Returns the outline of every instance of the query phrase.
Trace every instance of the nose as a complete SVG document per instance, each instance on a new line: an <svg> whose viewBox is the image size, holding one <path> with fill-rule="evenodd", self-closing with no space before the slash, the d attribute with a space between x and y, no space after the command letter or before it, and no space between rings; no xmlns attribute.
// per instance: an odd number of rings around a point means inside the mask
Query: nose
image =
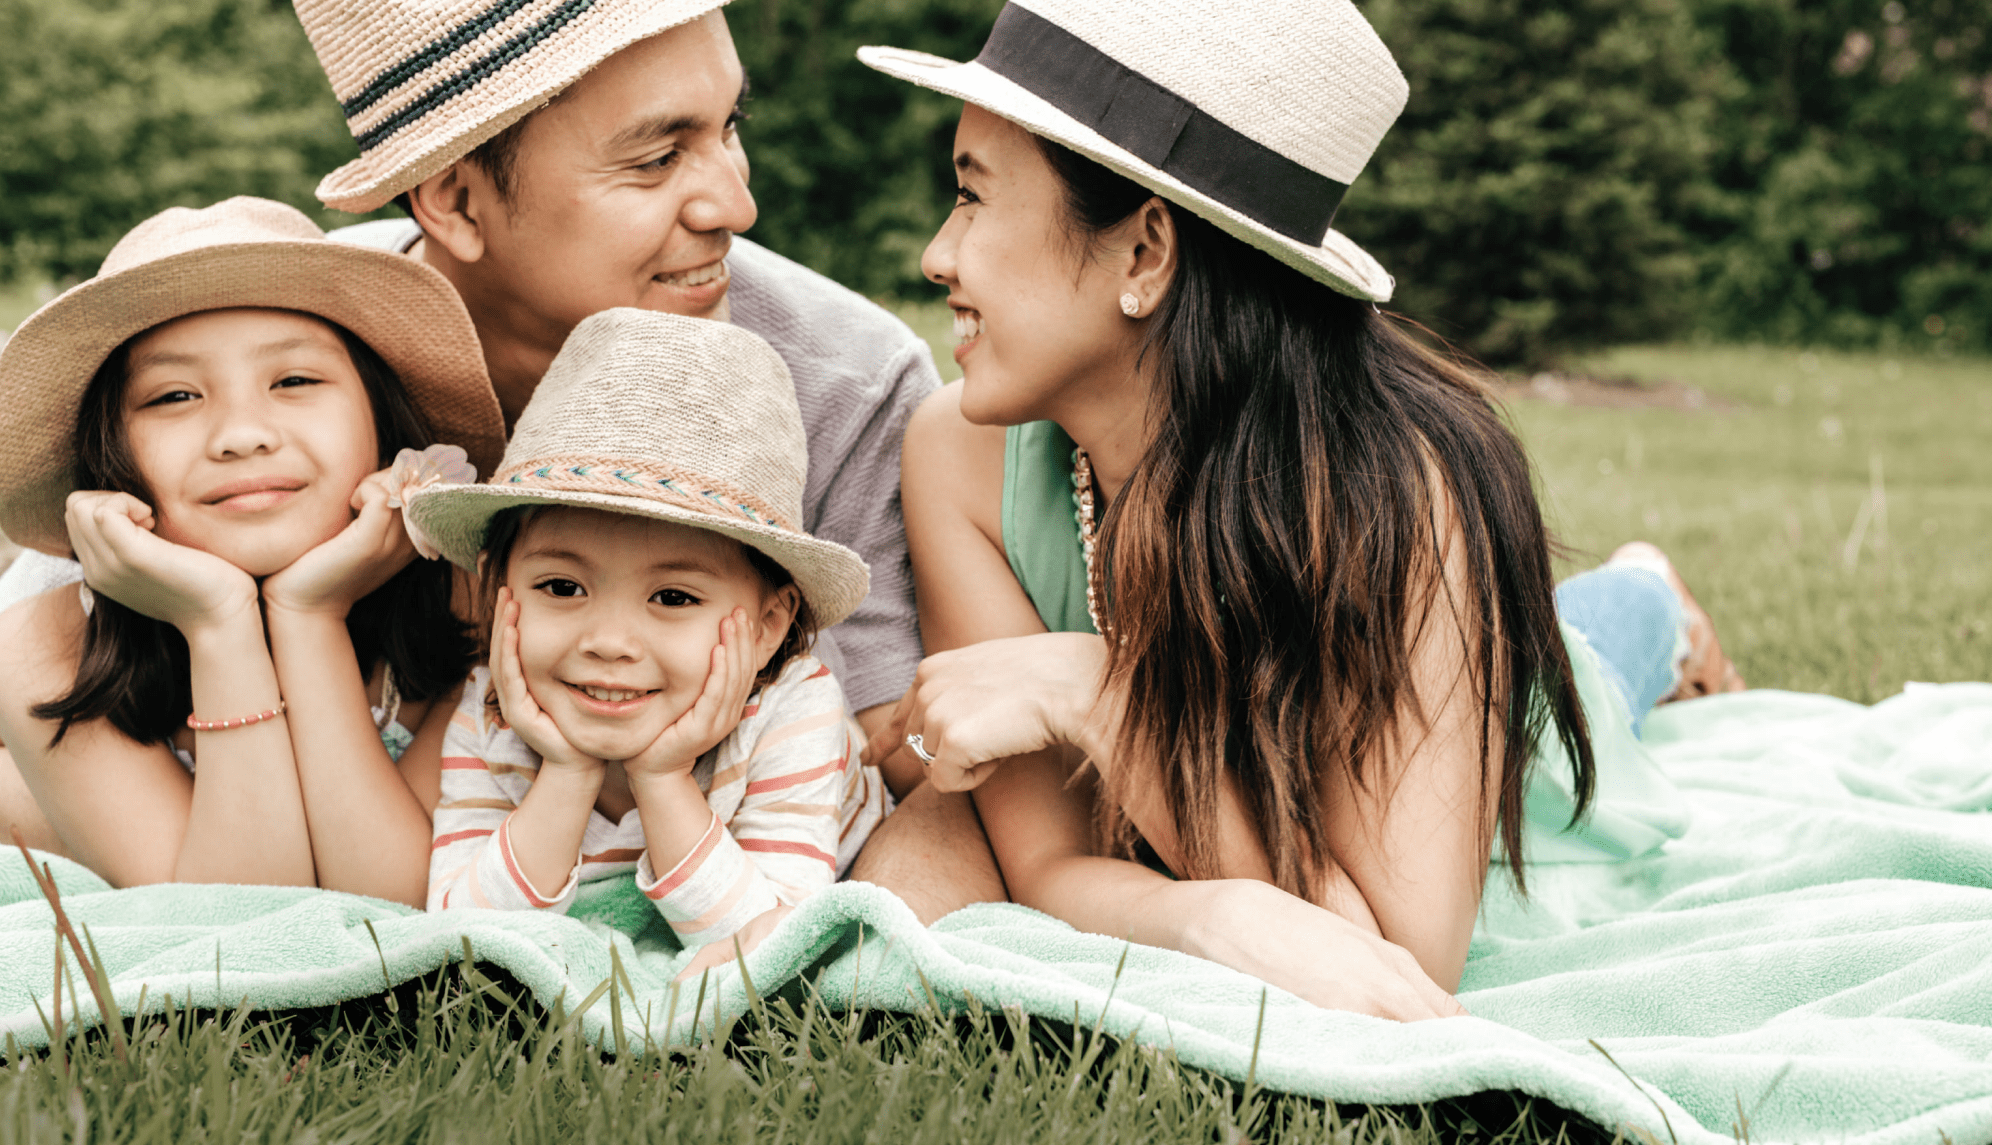
<svg viewBox="0 0 1992 1145"><path fill-rule="evenodd" d="M955 211L949 214L945 222L929 243L923 252L920 264L923 275L931 281L944 286L953 286L956 282L957 256L960 239L960 230L963 225L961 212Z"/></svg>
<svg viewBox="0 0 1992 1145"><path fill-rule="evenodd" d="M725 231L739 234L751 228L758 216L757 207L747 185L747 162L736 137L731 143L717 143L703 154L697 168L698 178L681 209L680 218L686 228L695 232Z"/></svg>
<svg viewBox="0 0 1992 1145"><path fill-rule="evenodd" d="M240 458L273 451L281 445L282 434L273 417L270 403L262 390L248 395L231 394L232 387L217 387L218 391L207 398L215 412L208 441L209 456L216 460Z"/></svg>
<svg viewBox="0 0 1992 1145"><path fill-rule="evenodd" d="M609 662L632 662L641 656L641 646L635 638L636 618L625 614L626 610L599 599L590 602L576 649L584 656L594 660Z"/></svg>

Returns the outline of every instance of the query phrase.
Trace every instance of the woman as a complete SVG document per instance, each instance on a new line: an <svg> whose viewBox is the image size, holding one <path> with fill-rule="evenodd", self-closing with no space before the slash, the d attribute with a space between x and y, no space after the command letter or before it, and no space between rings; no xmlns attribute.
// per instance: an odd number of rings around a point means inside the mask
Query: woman
<svg viewBox="0 0 1992 1145"><path fill-rule="evenodd" d="M1594 641L1559 623L1545 536L1523 452L1465 369L1426 350L1377 309L1393 284L1374 260L1328 226L1334 205L1403 105L1404 79L1347 0L1216 5L1151 0L1141 20L1084 0L1007 7L977 61L966 66L889 48L860 52L873 67L968 101L956 138L957 207L922 260L927 276L949 288L965 381L932 398L908 427L902 488L925 641L934 653L873 752L907 741L941 790L971 790L1011 896L1083 928L1210 956L1325 1004L1407 1018L1451 1013L1495 839L1518 882L1524 858L1605 859L1647 851L1685 828L1682 804L1637 745L1635 718L1674 686L1691 603L1657 551L1635 551L1566 587L1567 607L1611 620ZM1726 665L1705 626L1684 689L1720 684Z"/></svg>

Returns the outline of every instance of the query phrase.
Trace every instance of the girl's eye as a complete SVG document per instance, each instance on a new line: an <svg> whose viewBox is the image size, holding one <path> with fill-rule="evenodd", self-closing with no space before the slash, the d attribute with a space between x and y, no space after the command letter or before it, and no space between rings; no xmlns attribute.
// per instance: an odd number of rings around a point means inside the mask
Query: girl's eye
<svg viewBox="0 0 1992 1145"><path fill-rule="evenodd" d="M683 591L675 589L664 589L654 594L651 598L652 602L671 608L683 607L699 603L698 599Z"/></svg>
<svg viewBox="0 0 1992 1145"><path fill-rule="evenodd" d="M541 591L558 598L577 598L586 594L578 583L562 578L550 578L535 585L536 590Z"/></svg>
<svg viewBox="0 0 1992 1145"><path fill-rule="evenodd" d="M321 384L323 379L311 377L292 375L280 379L273 384L273 388L291 388Z"/></svg>
<svg viewBox="0 0 1992 1145"><path fill-rule="evenodd" d="M197 399L198 395L189 390L177 389L164 392L144 402L139 408L147 408L169 404L176 404Z"/></svg>

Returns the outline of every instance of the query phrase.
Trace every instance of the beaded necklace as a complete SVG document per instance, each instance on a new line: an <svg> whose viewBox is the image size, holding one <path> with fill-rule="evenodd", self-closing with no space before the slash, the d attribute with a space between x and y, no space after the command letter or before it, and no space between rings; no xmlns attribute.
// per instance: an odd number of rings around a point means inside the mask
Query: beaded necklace
<svg viewBox="0 0 1992 1145"><path fill-rule="evenodd" d="M1105 630L1098 607L1094 562L1095 540L1095 520L1094 479L1089 456L1083 449L1075 447L1073 452L1074 466L1072 477L1076 510L1075 516L1079 525L1079 540L1086 573L1086 602L1089 619L1097 632L1104 635Z"/></svg>

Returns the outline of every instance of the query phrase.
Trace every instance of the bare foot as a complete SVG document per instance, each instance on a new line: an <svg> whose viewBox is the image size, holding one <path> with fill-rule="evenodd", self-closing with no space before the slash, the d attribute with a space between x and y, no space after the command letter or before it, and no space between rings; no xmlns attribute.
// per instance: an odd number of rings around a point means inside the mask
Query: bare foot
<svg viewBox="0 0 1992 1145"><path fill-rule="evenodd" d="M1681 679L1676 688L1657 702L1664 703L1718 693L1744 691L1747 685L1734 665L1723 652L1712 620L1696 600L1663 551L1648 542L1635 541L1619 546L1608 559L1607 565L1628 565L1647 569L1661 575L1683 605L1688 625L1689 651L1681 666Z"/></svg>

